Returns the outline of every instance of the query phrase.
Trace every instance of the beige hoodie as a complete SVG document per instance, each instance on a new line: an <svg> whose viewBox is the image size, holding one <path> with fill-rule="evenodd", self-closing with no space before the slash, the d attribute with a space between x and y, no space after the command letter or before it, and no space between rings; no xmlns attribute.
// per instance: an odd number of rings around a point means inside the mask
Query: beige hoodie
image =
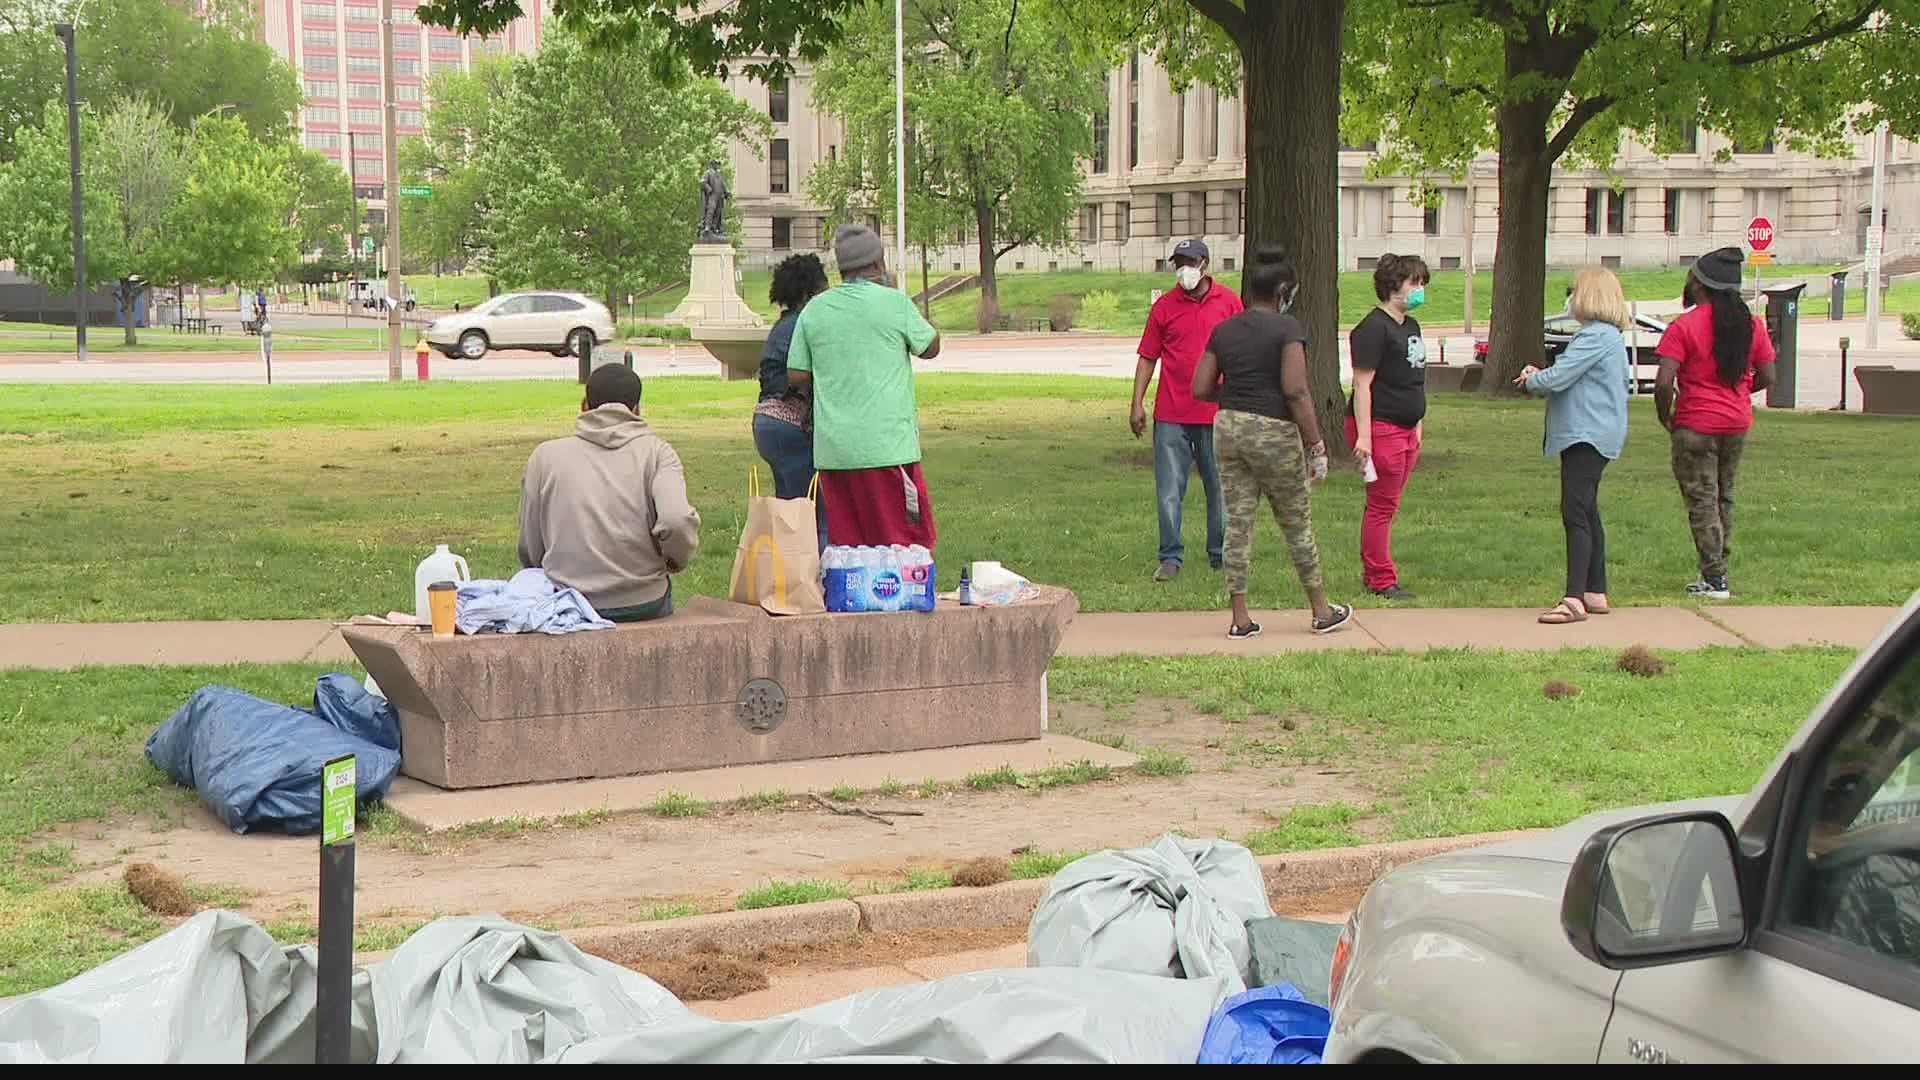
<svg viewBox="0 0 1920 1080"><path fill-rule="evenodd" d="M579 589L597 609L617 609L650 603L667 595L670 574L685 571L698 546L699 516L688 500L682 465L674 450L634 413L620 404L608 404L579 415L574 436L545 442L532 453L524 474L519 514L519 556L523 567L542 567L556 584Z"/></svg>

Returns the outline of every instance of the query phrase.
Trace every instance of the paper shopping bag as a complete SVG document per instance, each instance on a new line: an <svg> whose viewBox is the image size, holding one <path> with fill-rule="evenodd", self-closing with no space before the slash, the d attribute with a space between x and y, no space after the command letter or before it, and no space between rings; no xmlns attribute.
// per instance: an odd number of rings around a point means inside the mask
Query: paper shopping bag
<svg viewBox="0 0 1920 1080"><path fill-rule="evenodd" d="M736 603L757 605L774 615L814 614L826 611L820 577L820 560L816 520L817 476L807 498L782 499L760 494L757 469L750 472L748 512L731 577L730 599Z"/></svg>

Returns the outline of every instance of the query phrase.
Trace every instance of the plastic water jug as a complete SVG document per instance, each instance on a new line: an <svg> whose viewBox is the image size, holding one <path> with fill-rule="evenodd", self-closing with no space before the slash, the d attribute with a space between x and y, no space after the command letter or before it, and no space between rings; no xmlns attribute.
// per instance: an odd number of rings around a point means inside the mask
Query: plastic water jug
<svg viewBox="0 0 1920 1080"><path fill-rule="evenodd" d="M438 581L452 581L458 583L471 580L471 575L466 561L462 557L451 552L448 545L441 544L425 559L418 564L415 577L416 604L415 609L416 618L424 625L430 621L428 594L429 586Z"/></svg>

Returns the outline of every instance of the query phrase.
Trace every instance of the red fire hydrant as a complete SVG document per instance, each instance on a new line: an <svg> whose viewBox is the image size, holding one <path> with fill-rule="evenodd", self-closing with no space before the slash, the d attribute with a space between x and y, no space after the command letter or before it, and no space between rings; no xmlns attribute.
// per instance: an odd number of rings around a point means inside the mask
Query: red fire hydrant
<svg viewBox="0 0 1920 1080"><path fill-rule="evenodd" d="M425 382L429 380L429 360L430 350L429 345L423 336L417 340L416 351L417 380Z"/></svg>

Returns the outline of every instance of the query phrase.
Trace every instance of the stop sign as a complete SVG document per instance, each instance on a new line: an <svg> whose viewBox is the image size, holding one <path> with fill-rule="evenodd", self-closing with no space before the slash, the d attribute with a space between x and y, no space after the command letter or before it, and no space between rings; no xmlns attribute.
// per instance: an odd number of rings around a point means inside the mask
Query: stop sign
<svg viewBox="0 0 1920 1080"><path fill-rule="evenodd" d="M1750 247L1756 252L1768 250L1774 238L1774 227L1768 218L1762 216L1753 218L1747 229L1747 237Z"/></svg>

